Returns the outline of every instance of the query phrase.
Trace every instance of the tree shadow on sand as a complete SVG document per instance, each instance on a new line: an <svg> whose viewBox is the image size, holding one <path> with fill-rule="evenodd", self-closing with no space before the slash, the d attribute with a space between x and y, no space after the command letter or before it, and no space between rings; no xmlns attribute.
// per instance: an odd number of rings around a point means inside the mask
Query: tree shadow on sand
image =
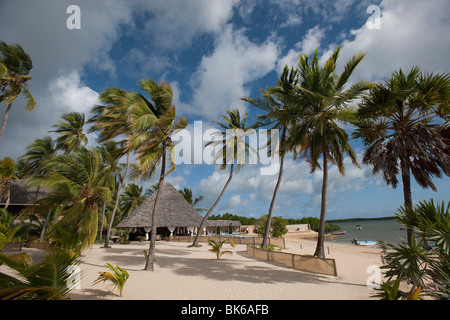
<svg viewBox="0 0 450 320"><path fill-rule="evenodd" d="M203 277L214 280L225 281L233 280L254 283L318 283L331 282L334 280L329 276L305 272L293 269L278 263L267 261L256 260L248 256L246 252L237 252L236 254L243 258L238 259L228 256L225 258L218 260L213 257L209 258L178 258L160 255L157 259L156 264L162 268L170 268L177 274L185 276L194 276Z"/></svg>

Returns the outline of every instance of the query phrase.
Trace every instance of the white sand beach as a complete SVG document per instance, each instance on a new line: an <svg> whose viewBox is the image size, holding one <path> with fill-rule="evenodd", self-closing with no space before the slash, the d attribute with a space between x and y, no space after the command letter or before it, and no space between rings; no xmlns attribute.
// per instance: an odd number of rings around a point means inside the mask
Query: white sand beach
<svg viewBox="0 0 450 320"><path fill-rule="evenodd" d="M326 257L336 259L338 277L330 276L300 271L277 263L258 260L247 255L245 245L238 245L232 250L229 244L224 244L224 249L234 251L233 255L223 255L221 260L217 260L215 254L208 251L209 247L205 242L201 248L187 248L188 243L158 241L156 247L154 272L143 271L145 263L144 250L148 249L148 243L114 244L109 250L96 245L84 252L80 266L82 273L81 289L74 290L70 296L72 300L95 299L131 299L140 300L144 299L173 300L229 300L249 299L290 300L323 300L342 299L348 300L377 299L370 296L375 292L367 288L366 281L370 275L366 272L369 265L381 265L381 248L363 247L348 244L325 242ZM130 275L121 298L109 289L107 283L92 284L100 271L111 271L105 267L105 263L117 265L127 270ZM286 251L302 254L314 254L316 241L286 237Z"/></svg>

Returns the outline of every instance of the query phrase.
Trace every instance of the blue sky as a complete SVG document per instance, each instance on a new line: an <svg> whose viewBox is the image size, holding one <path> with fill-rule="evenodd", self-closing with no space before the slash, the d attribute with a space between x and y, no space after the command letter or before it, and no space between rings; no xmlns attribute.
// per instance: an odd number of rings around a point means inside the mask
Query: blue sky
<svg viewBox="0 0 450 320"><path fill-rule="evenodd" d="M317 47L322 61L338 46L342 48L339 61L341 66L358 51L368 53L353 75L352 81L363 80L382 81L400 67L407 69L417 65L427 72L449 71L448 54L450 50L448 0L438 0L428 3L416 0L360 1L354 0L320 1L306 0L170 0L152 1L138 0L56 1L0 0L0 39L10 43L20 43L33 58L32 82L30 89L37 100L36 110L26 114L21 98L15 102L0 148L0 157L19 157L34 138L44 136L65 112L76 111L88 113L103 90L112 86L130 90L139 90L137 82L146 77L172 84L178 114L189 117L189 130L195 121L202 121L204 130L212 127L227 110L235 108L248 113L250 122L257 111L239 99L244 96L259 97L259 89L275 83L284 65L294 65L300 54L312 54ZM389 216L403 203L401 184L396 190L387 186L378 175L373 177L371 167L356 168L347 159L346 176L341 176L334 167L330 167L328 207L328 219ZM288 157L283 181L274 213L286 217L319 216L320 207L321 171L310 174L308 164ZM214 214L227 212L257 217L267 213L277 176L260 176L260 165L247 165L234 177L229 189ZM191 187L196 195L204 195L202 207L209 207L218 195L229 174L212 165L182 165L168 179L176 188ZM450 179L446 177L435 181L439 191L423 190L414 183L412 196L415 201L432 198L449 201ZM65 26L69 15L65 12L69 5L78 5L81 11L81 30L70 30ZM369 29L366 24L371 14L366 11L370 5L377 5L381 11L380 29ZM361 159L364 149L360 142L351 143ZM89 135L91 143L95 145L95 135ZM155 179L144 183L151 185Z"/></svg>

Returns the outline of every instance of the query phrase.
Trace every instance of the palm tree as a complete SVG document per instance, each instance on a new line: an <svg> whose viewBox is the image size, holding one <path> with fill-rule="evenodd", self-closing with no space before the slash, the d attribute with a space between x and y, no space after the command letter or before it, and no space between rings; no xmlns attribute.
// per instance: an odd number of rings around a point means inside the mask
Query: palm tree
<svg viewBox="0 0 450 320"><path fill-rule="evenodd" d="M136 150L137 156L137 165L132 175L136 177L147 179L151 178L154 173L158 164L161 163L161 170L159 178L159 186L163 186L165 176L171 173L175 168L175 163L173 158L169 156L171 165L170 170L166 172L167 151L171 153L174 147L171 137L178 130L185 128L187 125L187 118L176 118L176 108L173 104L173 95L171 86L163 81L160 85L155 81L151 79L145 79L139 82L142 89L150 95L151 99L150 101L135 92L134 102L132 110L132 124L133 140L130 145L130 150ZM154 258L154 252L156 241L156 223L162 187L157 189L152 215L152 223L149 250L145 270L154 270L153 262Z"/></svg>
<svg viewBox="0 0 450 320"><path fill-rule="evenodd" d="M375 86L361 103L358 115L361 119L353 136L361 139L367 147L364 154L363 163L373 165L373 174L381 172L386 183L396 188L398 184L397 175L401 174L403 186L404 206L412 209L411 174L422 188L430 188L436 192L436 188L431 177L441 177L443 173L450 176L450 150L446 141L440 133L445 124L439 124L434 114L442 114L442 110L448 105L450 90L450 73L440 74L423 74L418 67L413 67L407 75L401 69L393 73L390 79ZM408 243L411 238L411 230L408 228Z"/></svg>
<svg viewBox="0 0 450 320"><path fill-rule="evenodd" d="M33 179L32 185L36 185L41 184L49 187L52 191L48 196L38 201L61 205L65 207L63 216L59 222L54 226L53 235L56 238L61 237L66 238L71 235L72 243L61 243L61 245L68 245L70 249L80 253L87 246L93 243L95 240L98 228L98 210L103 204L105 199L110 199L110 191L107 185L107 180L108 172L105 172L104 162L99 150L95 148L91 149L82 148L73 152L70 155L66 154L56 156L47 163L47 168L51 170L51 174L46 177L41 177Z"/></svg>
<svg viewBox="0 0 450 320"><path fill-rule="evenodd" d="M62 121L58 121L53 127L57 128L51 132L55 132L61 135L56 139L57 149L66 152L70 152L78 149L85 146L88 142L88 139L86 135L83 131L83 129L85 122L85 114L77 112L73 112L62 115Z"/></svg>
<svg viewBox="0 0 450 320"><path fill-rule="evenodd" d="M132 150L128 149L132 138L130 114L130 107L135 101L130 98L130 94L126 91L118 88L107 88L100 94L99 101L104 104L96 106L90 111L95 115L87 122L93 125L88 132L99 132L99 137L98 141L101 143L114 141L113 139L122 138L114 143L115 151L110 150L108 155L112 156L111 163L116 162L125 155L126 157L126 166L123 175L119 168L115 166L116 170L110 171L117 173L120 177L121 182L118 187L115 198L115 202L105 240L105 248L109 247L110 234L119 203L120 193L125 185L130 165L130 157Z"/></svg>
<svg viewBox="0 0 450 320"><path fill-rule="evenodd" d="M181 190L179 190L179 193L184 197L187 202L193 206L195 210L200 211L206 211L206 209L200 208L195 208L195 207L199 202L203 200L204 197L201 195L198 197L194 199L192 189L188 188L184 188Z"/></svg>
<svg viewBox="0 0 450 320"><path fill-rule="evenodd" d="M8 208L10 200L10 185L12 181L17 181L18 179L16 173L17 168L14 160L8 157L3 158L5 159L0 160L0 198L6 190L6 201L4 209Z"/></svg>
<svg viewBox="0 0 450 320"><path fill-rule="evenodd" d="M345 153L349 156L352 162L359 167L355 153L349 143L349 136L341 126L343 122L355 120L355 109L346 105L358 97L372 86L369 82L362 81L356 82L347 89L345 87L352 73L366 54L358 54L352 57L347 63L342 74L338 76L335 72L340 49L338 47L325 63L323 67L319 66L319 59L317 49L311 61L307 55L301 55L298 64L299 78L293 100L296 104L297 114L296 123L291 129L290 133L292 146L296 146L301 149L304 155L308 156L312 173L318 168L322 168L323 174L320 219L317 246L314 256L324 258L324 244L328 178L328 166L330 162L337 166L341 175L345 174L343 157ZM319 162L322 157L322 166Z"/></svg>
<svg viewBox="0 0 450 320"><path fill-rule="evenodd" d="M239 109L227 110L228 117L222 114L222 118L225 123L213 122L220 126L223 131L219 133L219 139L207 143L207 145L214 145L222 147L215 157L214 162L220 161L221 165L220 169L225 170L230 163L230 174L222 190L217 199L204 216L199 227L199 231L196 236L192 245L197 247L199 244L199 237L206 221L220 201L228 187L233 177L234 171L234 162L237 161L237 165L236 174L241 169L245 162L242 158L247 154L251 156L251 152L255 152L243 138L251 132L254 126L247 127L247 113L244 118L241 118ZM230 135L231 131L234 134Z"/></svg>
<svg viewBox="0 0 450 320"><path fill-rule="evenodd" d="M111 220L108 226L107 233L105 241L105 247L107 248L109 244L109 239L112 226L115 220L115 214L117 210L118 206L117 196L119 198L119 191L117 191L125 181L124 177L122 175L123 164L119 164L120 159L124 153L124 149L121 144L114 141L106 141L100 144L99 149L102 155L104 163L106 175L107 183L108 187L116 193L115 197L115 201L111 216ZM102 241L103 230L105 219L107 203L108 201L105 199L103 206L102 214L102 218L100 226L100 231L99 240Z"/></svg>
<svg viewBox="0 0 450 320"><path fill-rule="evenodd" d="M135 209L143 203L147 196L143 195L143 186L140 186L134 183L130 183L125 187L123 192L120 197L120 207L122 215L121 218L122 219L126 217Z"/></svg>
<svg viewBox="0 0 450 320"><path fill-rule="evenodd" d="M0 85L1 89L0 98L0 102L8 104L7 108L4 115L2 125L0 129L0 140L1 140L13 102L22 92L26 100L27 111L33 110L36 104L36 102L30 91L28 90L27 86L32 78L29 75L32 68L32 62L30 57L19 44L10 45L0 40Z"/></svg>
<svg viewBox="0 0 450 320"><path fill-rule="evenodd" d="M26 153L18 160L23 161L23 165L20 171L24 177L44 177L49 175L50 171L46 164L49 160L53 158L57 153L55 142L51 137L47 136L45 138L34 140L27 148ZM41 232L40 239L41 243L43 241L48 222L54 206L50 206L47 210L47 214L44 221ZM34 212L34 206L29 210L25 210L24 213L27 214ZM36 189L35 201L36 201L40 188L39 184Z"/></svg>
<svg viewBox="0 0 450 320"><path fill-rule="evenodd" d="M0 286L0 300L63 300L68 299L68 294L74 289L81 279L80 275L76 271L76 267L79 263L78 256L68 251L58 249L50 252L46 255L44 261L37 263L33 263L32 257L25 253L8 256L0 253L0 264L4 264L16 272L11 275L0 272L1 285Z"/></svg>
<svg viewBox="0 0 450 320"><path fill-rule="evenodd" d="M261 247L267 248L269 239L270 228L272 224L272 215L274 206L282 180L284 164L284 159L287 151L286 144L288 137L287 133L289 125L292 121L292 117L289 111L291 108L289 104L290 100L290 96L293 89L293 86L297 84L297 70L293 69L290 70L286 65L275 87L268 87L266 91L261 89L262 99L257 99L243 98L243 100L249 102L253 105L265 111L266 113L258 117L262 124L270 125L272 129L277 129L281 131L281 136L279 144L280 162L278 177L273 194L269 209L268 218Z"/></svg>

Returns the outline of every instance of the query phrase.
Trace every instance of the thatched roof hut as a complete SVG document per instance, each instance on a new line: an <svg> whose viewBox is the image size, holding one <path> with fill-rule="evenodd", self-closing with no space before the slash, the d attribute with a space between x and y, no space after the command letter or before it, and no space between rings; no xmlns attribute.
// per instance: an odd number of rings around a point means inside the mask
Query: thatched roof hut
<svg viewBox="0 0 450 320"><path fill-rule="evenodd" d="M12 181L10 185L10 200L9 204L8 209L11 213L17 213L21 210L29 206L31 206L33 201L43 198L49 194L49 189L43 186L35 187L27 187L27 180L19 180L17 181ZM5 206L7 199L7 195L5 190L0 196L0 206L3 207Z"/></svg>
<svg viewBox="0 0 450 320"><path fill-rule="evenodd" d="M171 229L177 227L183 227L191 230L195 227L199 226L202 220L202 217L184 198L170 183L164 183L159 206L157 218L157 228L161 228L165 227ZM134 211L117 225L117 228L151 228L152 214L156 197L156 191L148 198Z"/></svg>
<svg viewBox="0 0 450 320"><path fill-rule="evenodd" d="M207 220L206 223L207 227L240 227L241 225L240 221L226 220Z"/></svg>

